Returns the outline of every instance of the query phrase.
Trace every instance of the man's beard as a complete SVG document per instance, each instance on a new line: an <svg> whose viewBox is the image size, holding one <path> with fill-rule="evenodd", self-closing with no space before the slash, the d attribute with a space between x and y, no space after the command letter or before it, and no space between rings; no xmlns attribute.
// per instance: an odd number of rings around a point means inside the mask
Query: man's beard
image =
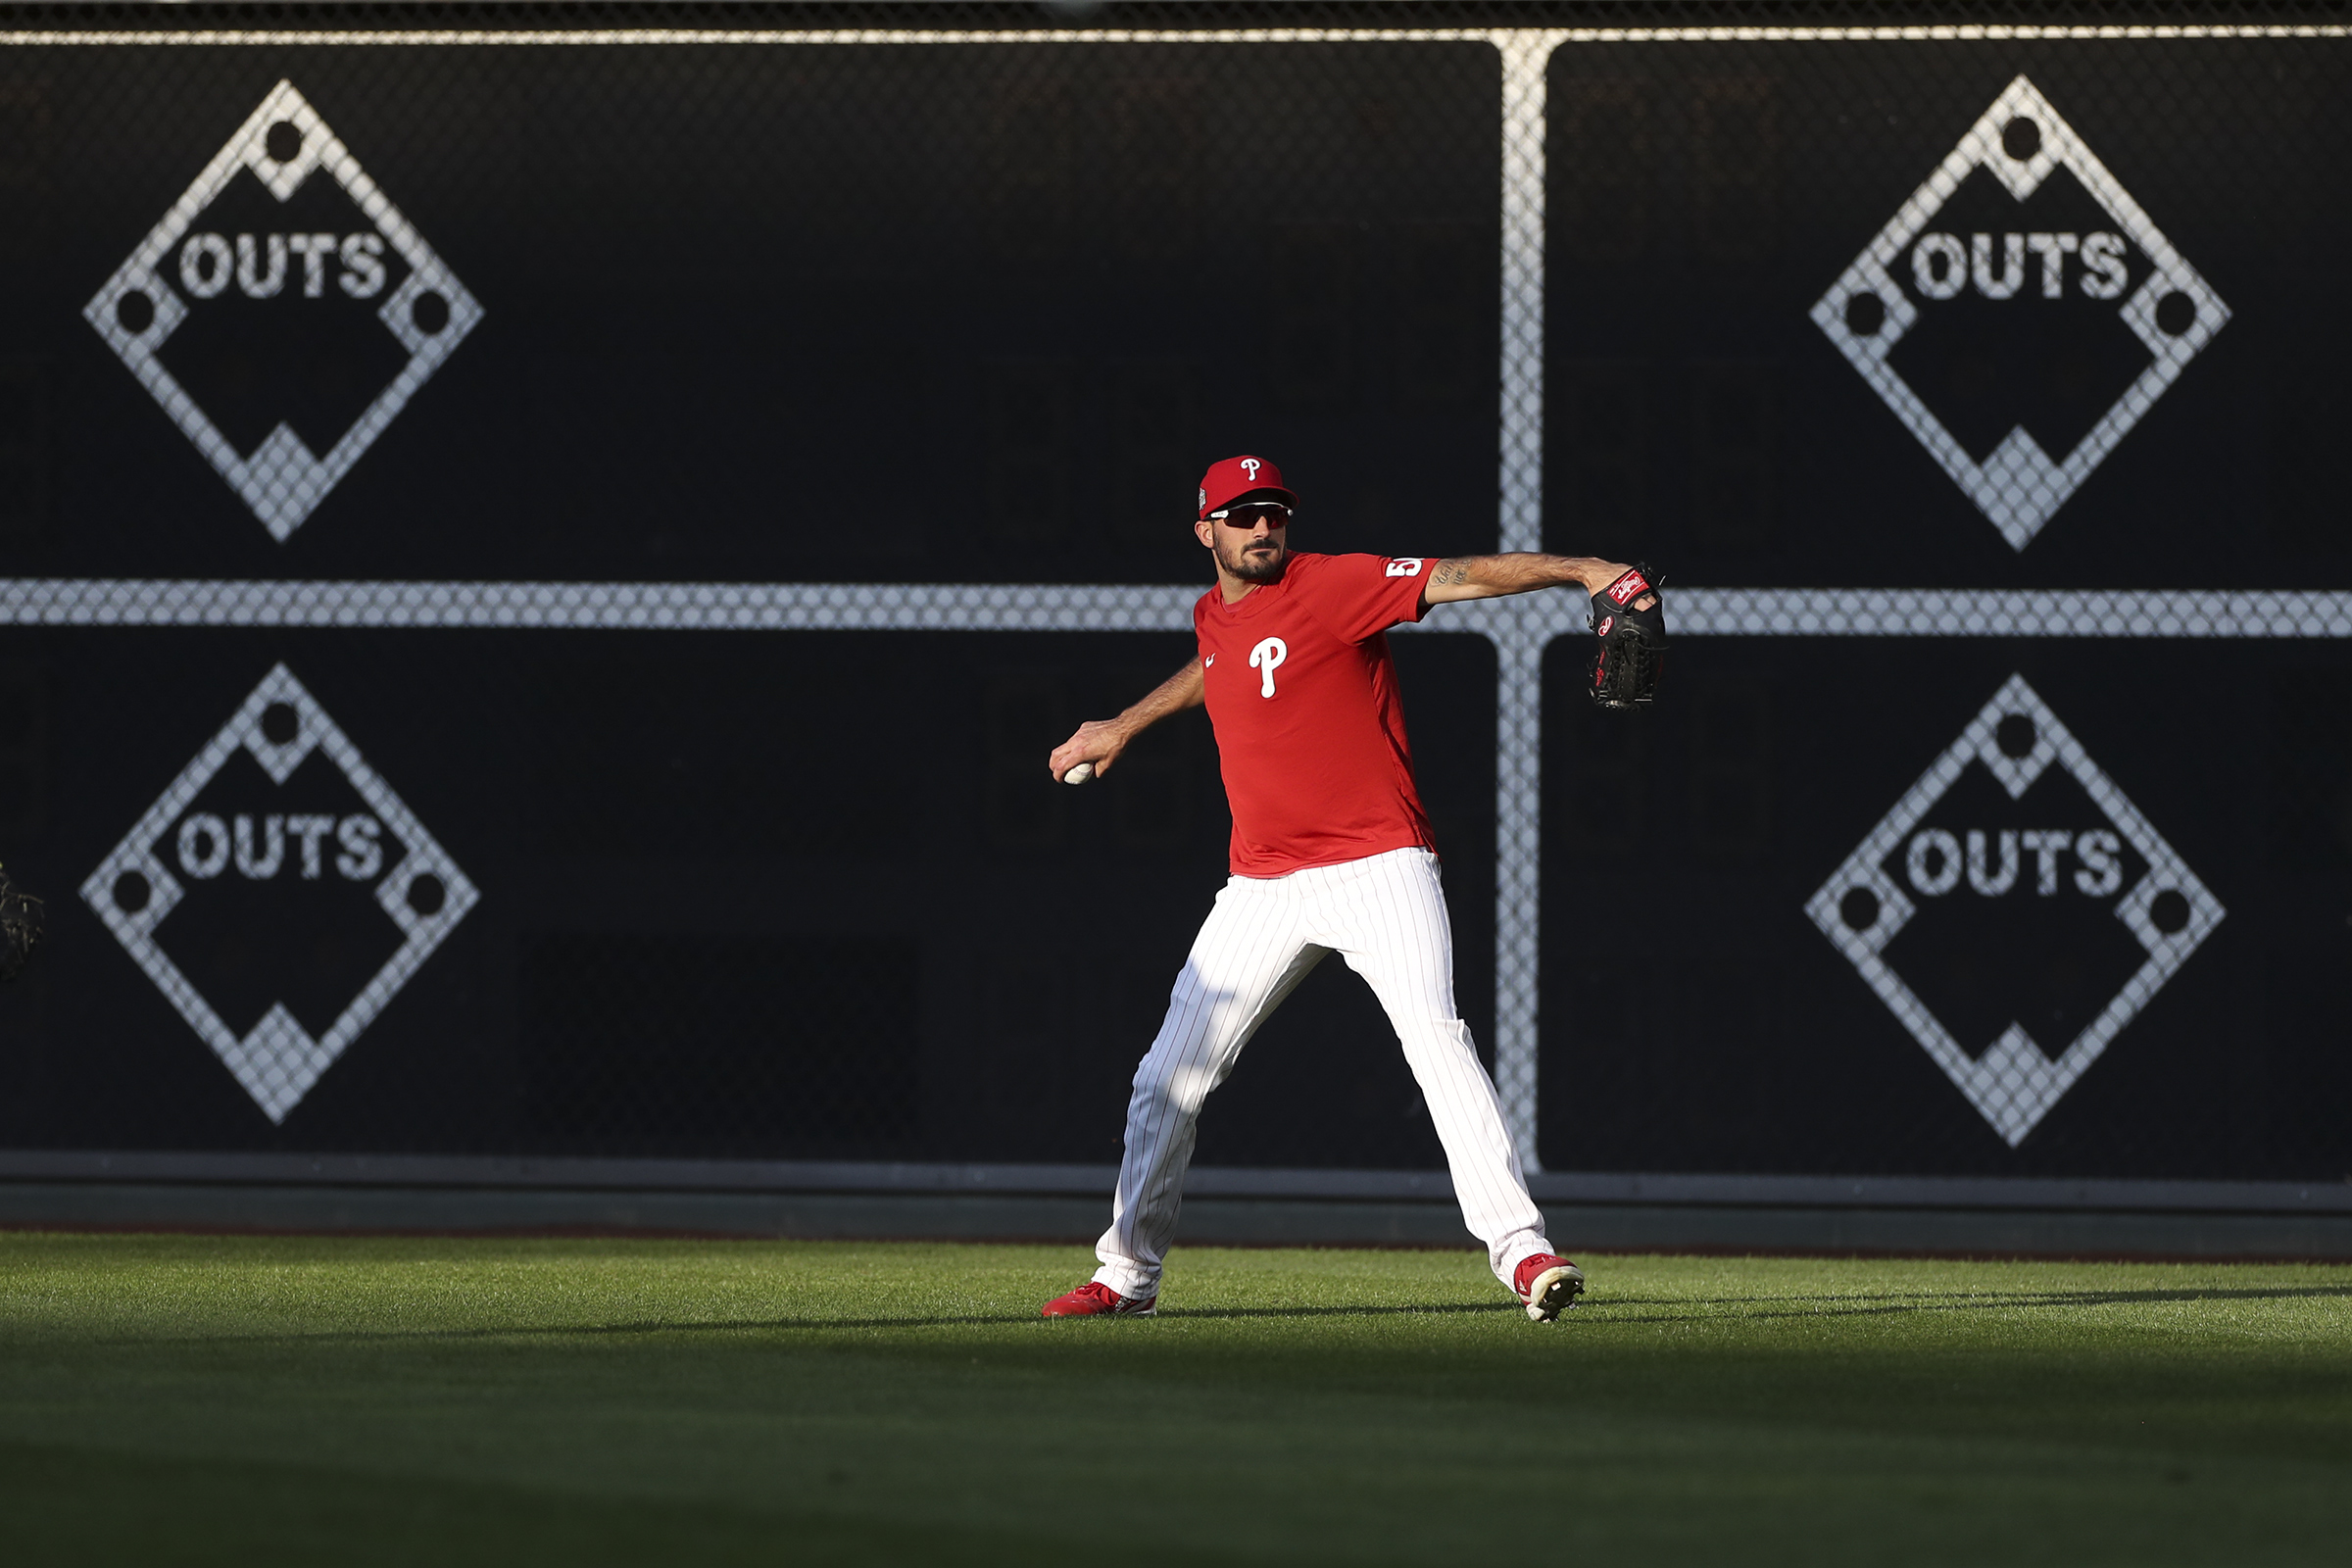
<svg viewBox="0 0 2352 1568"><path fill-rule="evenodd" d="M1254 583L1269 582L1280 578L1287 564L1287 547L1276 543L1271 549L1252 553L1246 548L1235 552L1224 564L1228 572L1245 581Z"/></svg>

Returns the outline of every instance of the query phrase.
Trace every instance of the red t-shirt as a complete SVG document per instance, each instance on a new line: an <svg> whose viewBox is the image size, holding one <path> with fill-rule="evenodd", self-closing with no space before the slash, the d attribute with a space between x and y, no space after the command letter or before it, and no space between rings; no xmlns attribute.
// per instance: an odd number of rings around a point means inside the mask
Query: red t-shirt
<svg viewBox="0 0 2352 1568"><path fill-rule="evenodd" d="M1209 711L1233 817L1230 862L1234 874L1262 879L1411 847L1435 847L1416 790L1387 627L1419 619L1428 560L1356 555L1293 554L1281 581L1260 586L1232 605L1213 587L1196 606L1195 618Z"/></svg>

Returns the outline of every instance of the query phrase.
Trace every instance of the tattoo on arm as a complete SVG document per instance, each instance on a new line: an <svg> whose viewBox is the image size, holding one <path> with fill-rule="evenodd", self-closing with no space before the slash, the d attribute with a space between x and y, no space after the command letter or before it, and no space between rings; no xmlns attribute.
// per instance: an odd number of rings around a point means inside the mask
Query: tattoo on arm
<svg viewBox="0 0 2352 1568"><path fill-rule="evenodd" d="M1563 584L1584 582L1590 569L1604 564L1588 559L1528 552L1509 552L1492 555L1449 558L1439 562L1428 582L1431 589L1469 589L1468 598L1517 594Z"/></svg>

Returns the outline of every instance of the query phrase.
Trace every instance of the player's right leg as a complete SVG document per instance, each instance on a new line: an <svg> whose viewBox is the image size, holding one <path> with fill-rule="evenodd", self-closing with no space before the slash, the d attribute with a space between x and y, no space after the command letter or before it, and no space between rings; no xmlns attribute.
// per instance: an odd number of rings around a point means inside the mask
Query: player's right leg
<svg viewBox="0 0 2352 1568"><path fill-rule="evenodd" d="M1093 1280L1128 1303L1148 1303L1156 1298L1161 1262L1175 1232L1184 1176L1193 1151L1199 1114L1209 1093L1225 1080L1247 1041L1329 950L1305 942L1299 902L1288 879L1235 878L1220 893L1177 979L1161 1029L1136 1071L1112 1223L1097 1246L1101 1265Z"/></svg>

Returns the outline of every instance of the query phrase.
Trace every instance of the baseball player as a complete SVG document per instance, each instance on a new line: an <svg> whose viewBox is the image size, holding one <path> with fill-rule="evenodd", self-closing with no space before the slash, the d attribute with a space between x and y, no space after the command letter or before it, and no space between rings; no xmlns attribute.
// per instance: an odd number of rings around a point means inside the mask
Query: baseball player
<svg viewBox="0 0 2352 1568"><path fill-rule="evenodd" d="M1135 1077L1111 1224L1097 1246L1101 1266L1090 1282L1043 1306L1045 1317L1153 1313L1202 1102L1230 1072L1253 1033L1318 962L1335 951L1367 981L1392 1021L1435 1121L1468 1229L1487 1245L1491 1267L1538 1322L1553 1320L1584 1287L1578 1265L1554 1252L1527 1188L1494 1090L1454 1004L1450 931L1430 826L1415 788L1387 628L1423 617L1432 605L1576 583L1592 595L1602 645L1594 690L1609 707L1648 701L1664 648L1663 609L1643 571L1596 560L1523 553L1440 560L1292 553L1286 533L1297 499L1272 463L1248 455L1215 463L1200 483L1195 536L1213 556L1217 584L1195 605L1198 657L1118 718L1085 722L1049 760L1054 778L1106 774L1135 736L1168 714L1205 703L1214 728L1232 815L1231 870L1174 986L1165 1019Z"/></svg>

